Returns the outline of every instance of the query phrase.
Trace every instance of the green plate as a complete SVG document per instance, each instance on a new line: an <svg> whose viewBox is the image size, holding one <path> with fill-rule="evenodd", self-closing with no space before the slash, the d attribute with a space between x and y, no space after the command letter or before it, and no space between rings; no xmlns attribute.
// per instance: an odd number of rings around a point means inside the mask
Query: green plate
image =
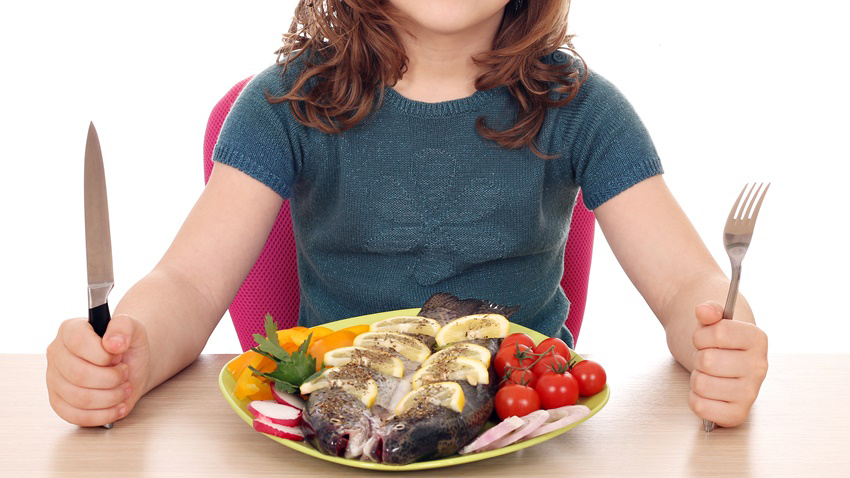
<svg viewBox="0 0 850 478"><path fill-rule="evenodd" d="M465 455L456 455L444 458L417 462L406 465L391 465L348 459L324 454L305 442L287 440L265 434L264 435L296 451L310 455L320 459L348 466L373 470L402 471L420 470L444 467L473 462L511 453L551 439L581 424L600 410L609 400L609 389L607 385L602 391L592 397L580 397L578 403L588 406L591 410L588 416L568 426L550 433L495 450ZM253 427L253 416L247 410L249 399L239 400L233 393L235 386L235 380L225 366L221 371L219 377L219 386L225 398L234 410L248 425ZM366 315L324 324L328 328L336 330L355 325L370 324L379 320L400 315L416 315L420 309L414 308ZM527 334L537 343L547 337L526 327L511 323L510 333L521 332Z"/></svg>

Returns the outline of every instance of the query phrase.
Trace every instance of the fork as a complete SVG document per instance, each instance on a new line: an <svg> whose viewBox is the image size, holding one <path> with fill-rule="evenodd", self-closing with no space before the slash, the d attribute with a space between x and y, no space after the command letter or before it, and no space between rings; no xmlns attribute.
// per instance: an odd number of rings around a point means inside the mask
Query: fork
<svg viewBox="0 0 850 478"><path fill-rule="evenodd" d="M741 200L749 185L745 185L735 202L730 212L725 225L723 237L724 245L732 266L732 277L723 314L723 319L732 320L738 294L738 288L741 272L741 264L750 244L756 220L765 195L769 187L770 183L762 189L763 183L758 184L758 188L754 183L741 204ZM715 422L703 419L703 424L706 432L711 432L715 427Z"/></svg>

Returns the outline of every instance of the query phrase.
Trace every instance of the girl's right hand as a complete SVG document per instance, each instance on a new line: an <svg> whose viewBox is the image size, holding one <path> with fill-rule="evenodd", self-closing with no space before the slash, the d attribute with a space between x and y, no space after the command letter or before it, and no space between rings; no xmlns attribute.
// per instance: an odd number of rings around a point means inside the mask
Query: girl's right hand
<svg viewBox="0 0 850 478"><path fill-rule="evenodd" d="M101 426L125 417L146 390L150 373L150 356L148 339L144 325L127 315L116 315L109 323L103 338L98 336L85 318L71 319L63 322L54 341L47 347L47 383L50 404L56 413L66 421L81 426Z"/></svg>

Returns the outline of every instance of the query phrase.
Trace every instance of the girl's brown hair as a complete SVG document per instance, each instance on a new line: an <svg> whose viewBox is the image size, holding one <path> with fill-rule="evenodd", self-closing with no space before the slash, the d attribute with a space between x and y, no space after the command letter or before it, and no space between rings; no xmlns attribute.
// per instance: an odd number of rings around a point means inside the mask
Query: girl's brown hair
<svg viewBox="0 0 850 478"><path fill-rule="evenodd" d="M385 0L299 0L291 26L278 53L278 64L285 64L310 51L305 67L287 94L275 98L266 93L267 100L273 103L289 101L293 115L300 123L327 133L338 133L353 127L382 103L385 86L393 86L407 69L407 57L394 29L404 29L399 20L404 15ZM540 59L563 45L577 57L566 29L570 0L512 0L507 5L491 50L474 56L472 61L486 71L474 81L476 90L488 90L505 84L519 105L515 125L503 131L496 131L488 127L483 116L476 119L478 133L506 148L515 149L528 145L534 154L545 159L555 158L540 151L533 141L542 126L547 108L563 106L573 99L588 71L575 62L549 65ZM557 100L549 97L551 89L561 94ZM305 91L305 84L313 77L312 87Z"/></svg>

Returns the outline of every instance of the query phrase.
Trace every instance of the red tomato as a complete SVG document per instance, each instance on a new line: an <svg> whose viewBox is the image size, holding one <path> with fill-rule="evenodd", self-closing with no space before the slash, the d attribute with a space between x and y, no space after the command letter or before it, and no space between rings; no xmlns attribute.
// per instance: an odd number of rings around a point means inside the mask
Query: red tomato
<svg viewBox="0 0 850 478"><path fill-rule="evenodd" d="M512 384L508 384L499 390L494 398L495 406L498 416L503 420L511 416L517 416L521 417L540 409L540 397L535 389L527 386Z"/></svg>
<svg viewBox="0 0 850 478"><path fill-rule="evenodd" d="M504 377L506 367L508 366L520 368L522 367L526 367L534 362L535 358L530 353L532 349L523 345L518 345L520 352L516 352L516 346L509 348L502 348L496 355L494 362L494 366L499 378Z"/></svg>
<svg viewBox="0 0 850 478"><path fill-rule="evenodd" d="M567 359L558 354L552 355L553 354L548 354L541 357L539 361L533 366L532 370L537 377L540 377L546 373L554 371L561 373L567 372L569 368Z"/></svg>
<svg viewBox="0 0 850 478"><path fill-rule="evenodd" d="M572 366L571 373L576 379L579 386L579 392L581 396L590 396L600 392L605 386L607 379L606 373L599 363L588 360L583 360Z"/></svg>
<svg viewBox="0 0 850 478"><path fill-rule="evenodd" d="M524 345L530 348L534 348L534 343L533 339L529 336L525 334L521 333L515 333L507 336L502 342L500 348L505 348L510 347L515 350L515 345L513 344L519 343L520 345Z"/></svg>
<svg viewBox="0 0 850 478"><path fill-rule="evenodd" d="M553 338L548 338L542 341L533 348L534 353L541 354L546 353L550 348L554 347L554 354L560 355L568 360L572 358L567 344L562 340L558 338L552 337Z"/></svg>
<svg viewBox="0 0 850 478"><path fill-rule="evenodd" d="M556 373L547 373L539 378L535 388L539 395L542 408L547 409L552 409L575 404L579 395L579 386L577 380L569 373L562 374Z"/></svg>
<svg viewBox="0 0 850 478"><path fill-rule="evenodd" d="M506 371L506 380L502 386L513 383L513 384L524 385L534 388L537 381L537 375L528 369L511 369L510 371Z"/></svg>

